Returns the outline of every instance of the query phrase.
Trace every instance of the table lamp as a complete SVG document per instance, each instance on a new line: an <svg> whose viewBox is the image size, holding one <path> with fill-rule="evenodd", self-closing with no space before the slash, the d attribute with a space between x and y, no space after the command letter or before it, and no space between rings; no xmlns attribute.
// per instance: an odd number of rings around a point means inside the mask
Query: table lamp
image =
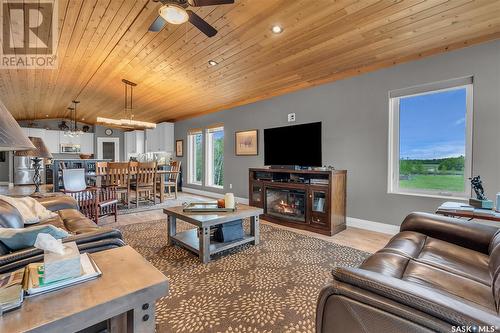
<svg viewBox="0 0 500 333"><path fill-rule="evenodd" d="M42 139L37 137L29 137L29 139L35 148L34 150L16 151L15 156L25 156L34 157L32 158L35 174L34 172L33 180L35 187L35 193L40 192L40 187L41 179L40 172L41 162L43 158L52 158L52 155L45 145Z"/></svg>
<svg viewBox="0 0 500 333"><path fill-rule="evenodd" d="M0 151L15 151L31 149L36 149L24 133L19 125L2 103L0 101Z"/></svg>

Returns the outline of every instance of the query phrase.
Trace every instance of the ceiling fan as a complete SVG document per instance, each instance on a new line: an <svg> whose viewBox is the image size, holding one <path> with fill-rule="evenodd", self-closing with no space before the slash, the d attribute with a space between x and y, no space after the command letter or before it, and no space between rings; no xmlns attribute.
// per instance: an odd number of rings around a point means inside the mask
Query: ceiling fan
<svg viewBox="0 0 500 333"><path fill-rule="evenodd" d="M159 9L159 15L151 25L148 31L157 32L159 31L164 27L166 23L177 24L181 24L188 21L210 38L217 34L217 30L195 13L187 8L190 7L198 7L218 5L229 4L233 4L235 0L152 0L155 2L160 2L163 4Z"/></svg>

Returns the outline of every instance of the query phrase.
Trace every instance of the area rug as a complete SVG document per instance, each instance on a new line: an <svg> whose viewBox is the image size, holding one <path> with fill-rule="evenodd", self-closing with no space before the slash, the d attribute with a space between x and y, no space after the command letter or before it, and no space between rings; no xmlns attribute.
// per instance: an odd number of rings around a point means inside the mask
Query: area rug
<svg viewBox="0 0 500 333"><path fill-rule="evenodd" d="M194 254L176 246L166 247L167 226L164 220L152 222L120 226L126 242L134 248L158 269L166 275L170 285L169 295L158 301L156 310L157 332L213 332L236 333L250 332L254 333L287 332L307 333L315 331L315 315L317 298L321 288L328 284L331 279L331 271L336 266L358 266L369 254L361 251L268 225L261 225L261 241L258 246L246 245L228 251L216 257L209 264L203 265ZM186 230L192 226L179 220L177 229Z"/></svg>

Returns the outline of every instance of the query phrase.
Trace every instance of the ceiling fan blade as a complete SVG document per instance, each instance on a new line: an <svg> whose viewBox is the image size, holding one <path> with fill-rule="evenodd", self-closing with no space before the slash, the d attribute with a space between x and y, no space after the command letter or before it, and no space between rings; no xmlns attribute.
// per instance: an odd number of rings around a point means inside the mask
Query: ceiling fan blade
<svg viewBox="0 0 500 333"><path fill-rule="evenodd" d="M163 29L167 22L160 16L158 16L149 28L149 31L156 32L158 32Z"/></svg>
<svg viewBox="0 0 500 333"><path fill-rule="evenodd" d="M213 37L217 34L217 30L214 28L199 16L197 14L190 10L185 10L188 14L189 18L189 22L191 23L206 35L209 37Z"/></svg>
<svg viewBox="0 0 500 333"><path fill-rule="evenodd" d="M189 5L194 7L211 6L216 5L233 4L234 2L234 0L188 0Z"/></svg>

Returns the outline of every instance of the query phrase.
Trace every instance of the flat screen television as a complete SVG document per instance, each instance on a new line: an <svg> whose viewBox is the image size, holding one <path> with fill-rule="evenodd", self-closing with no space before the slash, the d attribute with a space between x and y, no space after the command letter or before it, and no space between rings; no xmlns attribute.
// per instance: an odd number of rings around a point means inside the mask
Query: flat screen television
<svg viewBox="0 0 500 333"><path fill-rule="evenodd" d="M310 167L315 166L322 166L322 122L266 129L264 131L264 155L265 165L296 166Z"/></svg>

